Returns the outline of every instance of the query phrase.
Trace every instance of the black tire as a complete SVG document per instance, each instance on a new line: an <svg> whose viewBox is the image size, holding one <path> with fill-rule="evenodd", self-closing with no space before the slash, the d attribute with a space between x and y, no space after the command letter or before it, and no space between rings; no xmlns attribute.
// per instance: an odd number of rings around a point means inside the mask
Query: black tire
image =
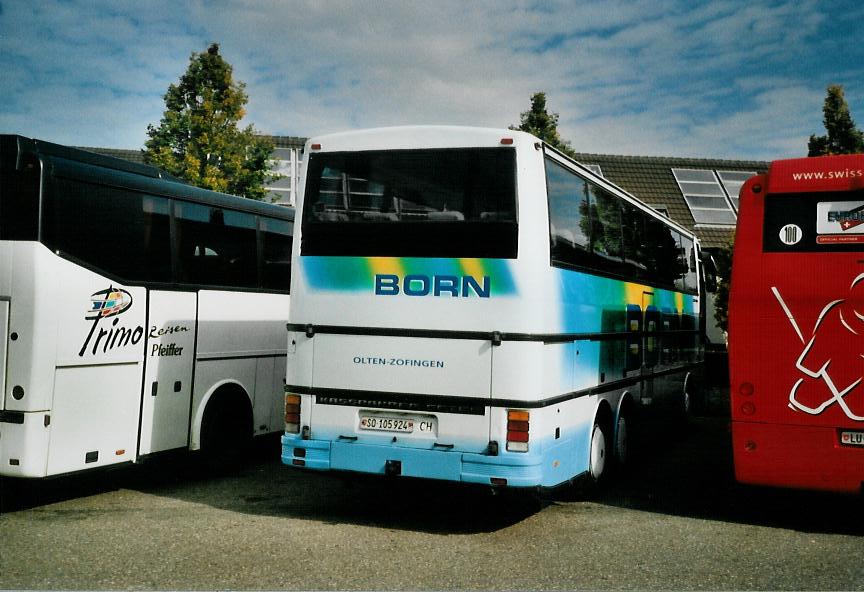
<svg viewBox="0 0 864 592"><path fill-rule="evenodd" d="M630 445L632 421L631 420L631 414L626 409L622 409L618 418L615 432L614 447L614 456L616 468L618 471L622 472L628 468L631 460L631 449Z"/></svg>
<svg viewBox="0 0 864 592"><path fill-rule="evenodd" d="M686 377L680 406L681 414L685 422L689 422L695 417L705 412L705 404L703 391L696 376L691 374Z"/></svg>

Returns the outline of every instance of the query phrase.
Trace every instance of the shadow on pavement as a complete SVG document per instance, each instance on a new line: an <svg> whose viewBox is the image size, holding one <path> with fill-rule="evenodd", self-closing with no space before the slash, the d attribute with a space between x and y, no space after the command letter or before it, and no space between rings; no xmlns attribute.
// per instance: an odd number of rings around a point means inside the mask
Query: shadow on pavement
<svg viewBox="0 0 864 592"><path fill-rule="evenodd" d="M439 533L461 534L496 531L525 520L551 504L573 503L554 493L541 496L509 492L494 494L490 489L442 482L357 475L324 474L284 467L279 461L279 438L260 440L248 463L237 471L220 475L203 470L195 457L189 455L116 470L60 478L37 483L13 484L21 491L9 491L9 480L0 482L0 495L9 510L46 505L66 500L126 489L246 514ZM685 423L672 424L634 436L634 458L629 469L591 499L593 503L664 514L821 533L864 535L864 505L860 496L846 496L823 493L738 486L734 483L726 390L713 388L698 416Z"/></svg>
<svg viewBox="0 0 864 592"><path fill-rule="evenodd" d="M603 504L679 516L788 529L804 532L864 535L864 504L861 496L740 485L735 483L728 409L728 389L714 389L712 399L700 415L683 425L679 424L642 436L634 446L637 452L631 467L615 480L595 501Z"/></svg>
<svg viewBox="0 0 864 592"><path fill-rule="evenodd" d="M126 489L187 502L203 504L228 511L255 515L318 521L326 523L346 523L434 533L465 534L496 531L519 522L541 510L546 502L529 493L493 492L490 488L463 486L447 482L359 475L324 474L285 467L279 460L279 443L277 438L265 438L258 443L249 460L241 469L221 474L203 469L192 454L147 464L35 482L17 482L10 485L18 490L2 492L9 511L31 508Z"/></svg>

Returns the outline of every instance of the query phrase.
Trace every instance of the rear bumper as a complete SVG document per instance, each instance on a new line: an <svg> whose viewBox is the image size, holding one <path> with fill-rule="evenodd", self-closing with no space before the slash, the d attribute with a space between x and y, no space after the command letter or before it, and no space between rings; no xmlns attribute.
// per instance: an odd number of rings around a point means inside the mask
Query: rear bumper
<svg viewBox="0 0 864 592"><path fill-rule="evenodd" d="M736 481L747 484L856 493L861 492L864 481L864 448L840 445L839 428L824 427L762 424L736 421L731 424Z"/></svg>
<svg viewBox="0 0 864 592"><path fill-rule="evenodd" d="M305 440L298 436L282 435L282 462L287 465L304 467L308 469L350 471L386 475L398 464L398 475L410 477L418 477L488 485L496 484L503 485L498 479L505 479L507 487L534 487L543 485L542 457L533 454L503 453L496 456L445 450L424 449L363 443L354 441Z"/></svg>

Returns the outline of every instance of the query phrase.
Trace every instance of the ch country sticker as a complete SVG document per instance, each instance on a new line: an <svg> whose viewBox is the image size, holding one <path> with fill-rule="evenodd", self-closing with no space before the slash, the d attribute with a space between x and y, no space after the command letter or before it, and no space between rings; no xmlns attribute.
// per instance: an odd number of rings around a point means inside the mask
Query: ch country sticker
<svg viewBox="0 0 864 592"><path fill-rule="evenodd" d="M120 316L131 308L133 304L133 299L130 293L122 289L110 287L93 293L90 298L90 304L84 316L85 320L92 321L88 334L79 351L78 356L105 354L112 350L138 344L144 338L144 326L138 326L131 328L125 326L120 323Z"/></svg>

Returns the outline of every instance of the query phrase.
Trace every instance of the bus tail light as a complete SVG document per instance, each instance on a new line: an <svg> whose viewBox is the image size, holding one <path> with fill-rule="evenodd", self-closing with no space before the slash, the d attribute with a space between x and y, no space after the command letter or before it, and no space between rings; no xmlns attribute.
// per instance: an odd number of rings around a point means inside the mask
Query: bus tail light
<svg viewBox="0 0 864 592"><path fill-rule="evenodd" d="M296 434L300 432L300 395L292 394L286 394L285 397L284 416L285 428L285 433L292 433Z"/></svg>
<svg viewBox="0 0 864 592"><path fill-rule="evenodd" d="M507 433L506 450L512 452L528 452L529 446L530 412L523 410L508 410L507 415Z"/></svg>

